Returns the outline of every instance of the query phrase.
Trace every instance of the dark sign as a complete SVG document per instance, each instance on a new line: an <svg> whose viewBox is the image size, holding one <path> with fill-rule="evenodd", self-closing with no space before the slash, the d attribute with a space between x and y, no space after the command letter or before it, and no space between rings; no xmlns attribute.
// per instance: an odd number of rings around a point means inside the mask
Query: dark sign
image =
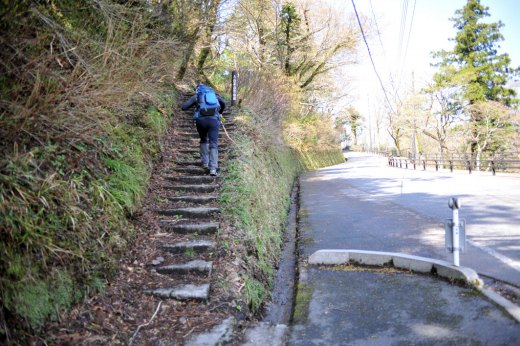
<svg viewBox="0 0 520 346"><path fill-rule="evenodd" d="M238 84L237 71L232 71L232 87L231 104L232 106L236 105L237 101L238 89Z"/></svg>

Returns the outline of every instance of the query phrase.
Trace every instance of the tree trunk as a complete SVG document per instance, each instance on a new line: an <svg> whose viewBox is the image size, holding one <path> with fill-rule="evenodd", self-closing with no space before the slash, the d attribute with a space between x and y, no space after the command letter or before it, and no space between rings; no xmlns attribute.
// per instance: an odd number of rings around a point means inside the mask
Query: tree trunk
<svg viewBox="0 0 520 346"><path fill-rule="evenodd" d="M203 43L203 47L201 51L197 60L197 72L199 75L203 75L203 69L206 61L211 51L212 35L213 35L217 19L218 6L219 6L221 0L211 1L211 6L208 10L208 18L204 32Z"/></svg>
<svg viewBox="0 0 520 346"><path fill-rule="evenodd" d="M200 28L198 26L191 35L188 36L188 41L189 43L187 49L184 51L183 58L181 65L177 74L176 77L177 80L180 81L183 79L187 69L190 60L193 54L196 43L198 40Z"/></svg>
<svg viewBox="0 0 520 346"><path fill-rule="evenodd" d="M286 54L284 65L284 70L286 74L286 75L290 76L290 59L292 51L290 39L290 32L292 20L292 19L289 15L285 35L287 37L285 37L287 49Z"/></svg>

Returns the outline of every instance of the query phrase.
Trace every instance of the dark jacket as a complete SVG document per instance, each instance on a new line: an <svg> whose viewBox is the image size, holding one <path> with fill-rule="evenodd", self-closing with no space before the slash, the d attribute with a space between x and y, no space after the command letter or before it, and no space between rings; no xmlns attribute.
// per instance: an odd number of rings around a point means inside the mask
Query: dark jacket
<svg viewBox="0 0 520 346"><path fill-rule="evenodd" d="M195 105L198 109L197 95L195 94L182 104L181 107L182 110L187 110ZM222 114L226 107L225 100L218 95L216 95L220 106L220 108L219 112Z"/></svg>

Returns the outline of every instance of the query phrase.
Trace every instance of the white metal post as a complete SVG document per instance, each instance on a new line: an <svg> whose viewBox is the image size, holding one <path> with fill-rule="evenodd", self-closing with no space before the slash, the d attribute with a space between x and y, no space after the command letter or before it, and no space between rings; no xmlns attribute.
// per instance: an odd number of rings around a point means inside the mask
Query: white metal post
<svg viewBox="0 0 520 346"><path fill-rule="evenodd" d="M459 259L460 247L460 231L459 224L460 226L459 215L459 203L457 198L451 198L449 202L449 206L453 211L453 216L452 223L453 221L452 231L453 253L453 260L455 267L460 265Z"/></svg>

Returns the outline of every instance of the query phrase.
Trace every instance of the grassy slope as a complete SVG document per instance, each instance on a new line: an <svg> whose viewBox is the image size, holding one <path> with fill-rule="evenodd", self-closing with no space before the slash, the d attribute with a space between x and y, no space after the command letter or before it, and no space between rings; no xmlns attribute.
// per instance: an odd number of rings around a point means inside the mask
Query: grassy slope
<svg viewBox="0 0 520 346"><path fill-rule="evenodd" d="M175 59L178 42L170 40L157 41L156 32L149 30L150 20L142 16L142 9L126 7L109 2L65 1L35 6L21 0L13 5L0 27L3 42L8 48L1 53L0 106L0 150L2 154L0 162L0 288L1 294L0 341L20 328L38 330L48 319L57 319L60 312L94 292L103 290L104 280L111 275L119 254L133 235L128 218L138 207L145 192L153 158L160 150L161 134L165 131L176 96L171 74L176 67Z"/></svg>
<svg viewBox="0 0 520 346"><path fill-rule="evenodd" d="M251 112L241 112L236 121L241 131L235 138L233 149L235 158L227 164L228 169L225 178L220 199L224 214L232 222L235 229L234 243L230 244L240 256L246 270L243 274L245 299L251 311L258 312L270 295L277 263L279 259L283 243L282 237L286 226L291 188L297 176L306 169L313 169L343 162L343 157L340 150L326 150L310 149L304 152L290 147L282 142L272 140L272 137L251 125Z"/></svg>

